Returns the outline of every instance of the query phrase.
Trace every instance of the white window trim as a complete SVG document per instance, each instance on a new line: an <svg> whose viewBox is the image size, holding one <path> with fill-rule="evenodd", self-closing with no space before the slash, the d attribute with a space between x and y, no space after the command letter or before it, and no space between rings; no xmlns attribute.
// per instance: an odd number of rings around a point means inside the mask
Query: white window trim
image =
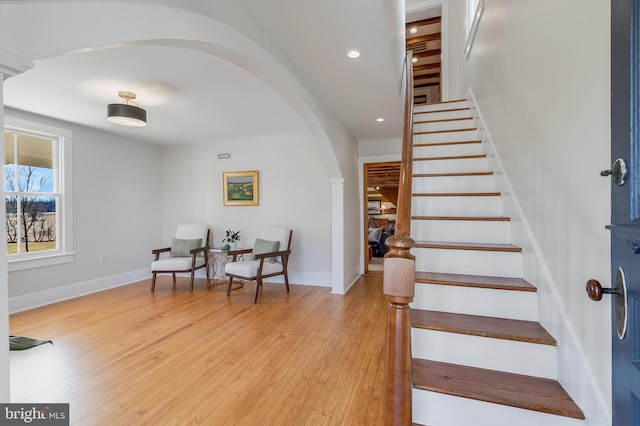
<svg viewBox="0 0 640 426"><path fill-rule="evenodd" d="M19 258L8 258L8 272L68 263L74 260L75 254L73 247L73 209L72 186L72 152L73 132L69 130L21 119L16 118L5 115L4 120L4 125L14 130L30 133L40 133L47 136L56 136L61 137L59 150L60 156L59 183L62 188L62 202L59 208L59 224L58 235L63 237L58 239L58 249L53 251L38 252L21 254ZM4 169L2 175L4 182Z"/></svg>
<svg viewBox="0 0 640 426"><path fill-rule="evenodd" d="M479 24L484 8L484 0L478 0L473 11L469 4L469 1L475 1L477 0L467 0L468 5L467 10L467 36L464 53L466 58L468 58L472 48L475 37Z"/></svg>

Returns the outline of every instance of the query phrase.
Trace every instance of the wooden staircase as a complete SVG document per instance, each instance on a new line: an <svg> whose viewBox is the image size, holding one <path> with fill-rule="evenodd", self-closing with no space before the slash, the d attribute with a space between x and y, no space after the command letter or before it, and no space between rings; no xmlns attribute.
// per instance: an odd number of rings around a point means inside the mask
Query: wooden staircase
<svg viewBox="0 0 640 426"><path fill-rule="evenodd" d="M413 422L430 426L483 425L526 426L585 425L584 414L557 381L556 341L538 322L538 298L535 287L524 280L522 249L511 244L511 219L504 213L506 200L501 191L499 176L494 172L487 144L481 141L466 100L415 107L413 125L413 167L411 217L411 237L416 241L412 251L415 256L416 278L415 296L410 310L413 365Z"/></svg>

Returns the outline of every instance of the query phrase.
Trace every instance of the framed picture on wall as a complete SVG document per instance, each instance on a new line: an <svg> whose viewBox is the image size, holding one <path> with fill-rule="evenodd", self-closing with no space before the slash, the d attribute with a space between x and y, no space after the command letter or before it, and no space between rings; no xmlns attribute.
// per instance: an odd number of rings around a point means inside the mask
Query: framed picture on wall
<svg viewBox="0 0 640 426"><path fill-rule="evenodd" d="M367 213L370 215L377 215L381 213L381 201L368 201L367 204Z"/></svg>
<svg viewBox="0 0 640 426"><path fill-rule="evenodd" d="M258 171L244 171L240 172L223 172L223 194L225 206L250 206L259 204L259 182Z"/></svg>

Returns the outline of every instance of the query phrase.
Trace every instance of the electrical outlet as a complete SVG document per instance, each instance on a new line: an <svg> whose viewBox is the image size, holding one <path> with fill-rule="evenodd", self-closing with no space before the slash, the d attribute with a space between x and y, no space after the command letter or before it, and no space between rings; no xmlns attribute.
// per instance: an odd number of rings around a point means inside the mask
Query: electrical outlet
<svg viewBox="0 0 640 426"><path fill-rule="evenodd" d="M97 266L99 264L99 260L98 257L93 257L92 261L92 265L95 266Z"/></svg>
<svg viewBox="0 0 640 426"><path fill-rule="evenodd" d="M106 257L105 255L101 255L99 258L99 263L100 265L104 265L106 262Z"/></svg>

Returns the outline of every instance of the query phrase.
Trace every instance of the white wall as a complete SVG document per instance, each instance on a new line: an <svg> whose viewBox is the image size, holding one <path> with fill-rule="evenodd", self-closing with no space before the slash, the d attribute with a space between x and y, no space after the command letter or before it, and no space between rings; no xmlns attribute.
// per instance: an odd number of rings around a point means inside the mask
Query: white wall
<svg viewBox="0 0 640 426"><path fill-rule="evenodd" d="M603 403L581 407L591 414L600 410L610 411L611 380L610 357L610 310L608 302L594 303L585 296L585 282L592 277L608 284L610 273L609 234L603 227L609 223L610 181L599 177L599 171L610 166L610 122L609 118L610 62L610 2L598 2L538 0L517 1L501 0L486 0L484 13L469 59L460 59L463 73L462 85L472 89L519 203L525 223L515 235L524 242L523 229L529 228L533 239L525 249L525 257L536 250L541 257L542 265L526 264L526 277L541 289L541 321L560 341L560 380L583 402L590 379L601 393ZM462 0L450 2L451 27L463 31ZM451 46L460 56L464 46ZM451 38L464 40L464 36L458 33Z"/></svg>
<svg viewBox="0 0 640 426"><path fill-rule="evenodd" d="M9 294L11 311L21 310L33 303L40 304L64 298L65 292L62 287L75 286L79 294L96 285L110 285L99 280L111 280L118 276L119 284L126 283L128 274L136 273L148 275L151 259L151 250L157 247L161 240L161 202L160 169L161 151L159 147L129 140L125 140L81 126L8 109L7 115L71 130L74 134L73 153L74 239L75 259L72 263L13 272L9 273ZM93 266L94 256L105 256L106 264ZM42 298L38 300L34 294L41 294Z"/></svg>
<svg viewBox="0 0 640 426"><path fill-rule="evenodd" d="M257 138L235 140L206 144L194 144L163 148L161 165L162 181L163 243L169 244L178 223L206 223L212 227L214 245L220 245L226 229L241 230L240 246L251 247L261 229L268 226L287 226L293 229L292 254L289 265L290 282L296 284L331 286L331 185L329 176L321 164L317 163L315 144L310 134L294 134ZM259 206L223 206L222 172L259 170ZM231 158L224 160L217 159L219 153L231 153Z"/></svg>

